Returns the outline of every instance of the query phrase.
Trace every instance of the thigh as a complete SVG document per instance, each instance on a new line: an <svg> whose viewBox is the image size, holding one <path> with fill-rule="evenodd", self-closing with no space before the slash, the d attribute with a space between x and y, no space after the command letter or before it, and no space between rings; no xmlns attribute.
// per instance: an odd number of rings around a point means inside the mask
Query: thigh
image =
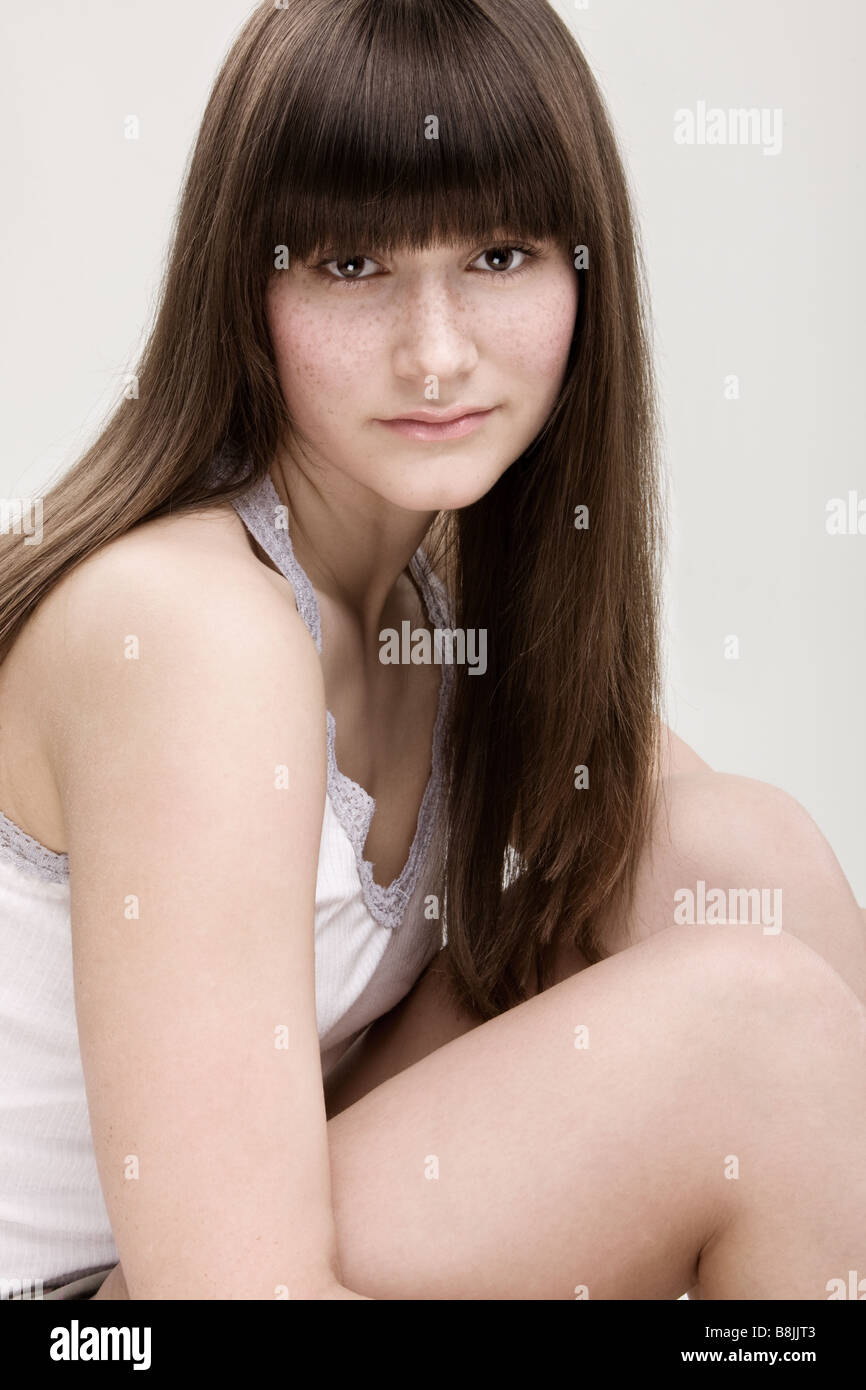
<svg viewBox="0 0 866 1390"><path fill-rule="evenodd" d="M752 1146L763 1103L755 1080L776 1030L786 1038L792 1007L782 965L799 943L766 939L744 926L697 936L688 928L671 928L564 981L495 1019L473 1028L392 1077L328 1122L341 1277L348 1287L378 1299L676 1298L696 1283L698 1254L728 1213L733 1185L725 1180L723 1156Z"/></svg>
<svg viewBox="0 0 866 1390"><path fill-rule="evenodd" d="M324 1084L327 1114L331 1118L398 1073L442 1046L479 1026L481 1021L455 1003L447 986L448 950L446 946L434 958L409 993L384 1016L374 1021L331 1071ZM588 962L578 949L561 943L554 950L550 984L559 983L588 967Z"/></svg>

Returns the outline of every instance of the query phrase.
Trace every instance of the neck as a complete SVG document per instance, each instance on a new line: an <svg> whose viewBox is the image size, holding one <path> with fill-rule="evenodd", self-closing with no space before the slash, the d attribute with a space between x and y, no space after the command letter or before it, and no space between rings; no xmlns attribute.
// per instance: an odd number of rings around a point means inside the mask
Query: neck
<svg viewBox="0 0 866 1390"><path fill-rule="evenodd" d="M417 551L437 513L409 511L392 505L354 480L332 473L324 487L313 479L284 452L279 453L269 472L280 501L288 510L293 550L315 589L343 607L357 620L366 641L378 648L378 636L390 594Z"/></svg>

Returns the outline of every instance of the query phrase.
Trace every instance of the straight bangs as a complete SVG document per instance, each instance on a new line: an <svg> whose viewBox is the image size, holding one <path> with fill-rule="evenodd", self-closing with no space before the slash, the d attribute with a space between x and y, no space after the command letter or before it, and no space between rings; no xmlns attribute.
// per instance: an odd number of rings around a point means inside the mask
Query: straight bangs
<svg viewBox="0 0 866 1390"><path fill-rule="evenodd" d="M555 113L548 107L527 69L526 45L510 41L500 4L496 21L480 5L414 3L410 0L353 0L338 7L327 4L327 24L312 23L294 40L286 63L269 204L275 241L303 261L327 250L347 255L423 248L438 243L492 244L506 234L519 239L552 239L566 246L577 230L576 172ZM319 6L314 2L303 14L310 20Z"/></svg>

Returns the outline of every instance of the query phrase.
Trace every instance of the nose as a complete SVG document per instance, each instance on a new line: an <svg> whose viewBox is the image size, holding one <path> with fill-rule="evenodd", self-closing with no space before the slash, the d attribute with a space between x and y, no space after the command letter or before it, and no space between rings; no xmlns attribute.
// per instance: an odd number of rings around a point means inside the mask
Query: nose
<svg viewBox="0 0 866 1390"><path fill-rule="evenodd" d="M442 382L464 376L473 370L480 358L467 307L453 290L439 281L417 280L413 286L408 286L396 310L398 316L395 331L393 354L393 369L398 378L421 385L432 375Z"/></svg>

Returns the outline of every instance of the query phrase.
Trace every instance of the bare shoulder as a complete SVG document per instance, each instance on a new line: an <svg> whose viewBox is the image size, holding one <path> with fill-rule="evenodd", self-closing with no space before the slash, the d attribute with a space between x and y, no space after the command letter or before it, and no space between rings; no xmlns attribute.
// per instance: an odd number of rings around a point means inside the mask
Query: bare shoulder
<svg viewBox="0 0 866 1390"><path fill-rule="evenodd" d="M47 660L53 663L55 678L67 673L81 694L93 669L159 656L164 676L181 679L193 652L213 651L216 669L224 665L226 677L243 678L244 662L267 665L288 657L299 679L321 679L321 669L311 636L296 609L290 584L256 559L246 541L241 522L222 510L149 522L102 548L62 581L52 596L56 642L42 644Z"/></svg>
<svg viewBox="0 0 866 1390"><path fill-rule="evenodd" d="M290 584L255 557L238 514L228 504L147 522L104 545L62 578L39 605L0 672L4 732L0 807L28 833L57 852L67 852L67 836L59 790L59 759L92 721L110 717L112 701L132 666L149 679L140 683L158 708L162 701L168 714L174 694L183 683L218 681L222 690L290 670L294 687L317 700L321 685L321 668L313 641L297 611Z"/></svg>
<svg viewBox="0 0 866 1390"><path fill-rule="evenodd" d="M49 666L42 674L60 676L64 664L76 660L86 669L90 656L116 640L126 618L135 618L145 629L124 631L123 637L133 649L136 636L170 635L236 615L262 624L274 619L288 624L288 632L309 635L296 610L289 583L254 557L242 523L231 508L217 507L205 511L148 521L101 547L61 579L43 602L35 616L33 655ZM213 630L210 637L218 641L219 631Z"/></svg>
<svg viewBox="0 0 866 1390"><path fill-rule="evenodd" d="M290 585L284 579L259 561L252 551L245 528L233 508L226 504L147 521L100 547L59 582L42 606L49 618L73 604L83 608L93 600L110 593L114 583L128 581L156 593L177 584L179 600L185 596L200 597L202 584L220 590L219 576L227 576L240 597L255 595L258 600L269 590L281 597L286 605L294 609Z"/></svg>

